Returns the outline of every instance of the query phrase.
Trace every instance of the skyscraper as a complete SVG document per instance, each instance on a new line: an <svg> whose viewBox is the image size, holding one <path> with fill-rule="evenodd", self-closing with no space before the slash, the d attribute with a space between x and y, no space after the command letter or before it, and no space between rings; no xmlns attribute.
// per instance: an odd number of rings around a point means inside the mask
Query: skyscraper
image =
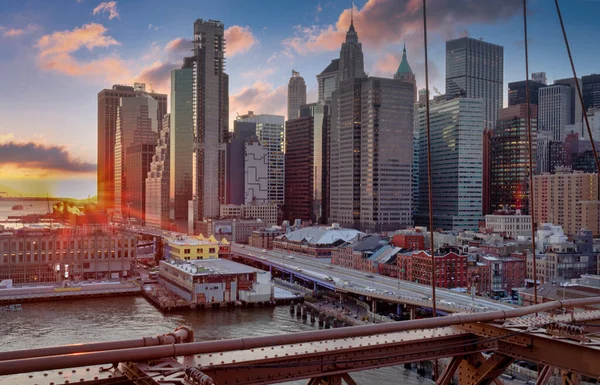
<svg viewBox="0 0 600 385"><path fill-rule="evenodd" d="M568 86L555 84L550 86L544 87L539 89L538 124L540 131L547 131L551 133L551 140L556 141L563 141L566 134L565 130L565 126L572 123L571 106L571 88Z"/></svg>
<svg viewBox="0 0 600 385"><path fill-rule="evenodd" d="M246 143L256 136L256 124L252 122L244 122L237 120L234 123L234 131L230 141L227 145L226 186L226 204L241 205L245 202L245 197L244 177L246 168L245 163L245 156Z"/></svg>
<svg viewBox="0 0 600 385"><path fill-rule="evenodd" d="M582 76L582 91L584 102L584 106L586 110L590 108L600 108L600 74L590 74L592 75Z"/></svg>
<svg viewBox="0 0 600 385"><path fill-rule="evenodd" d="M403 52L401 62L395 74L394 75L394 79L401 80L407 82L412 83L414 87L414 102L417 102L417 97L418 95L416 85L416 79L415 75L410 66L407 57L406 48L404 45Z"/></svg>
<svg viewBox="0 0 600 385"><path fill-rule="evenodd" d="M163 119L162 131L160 132L158 140L147 177L145 181L146 185L145 218L145 224L151 226L168 229L170 221L169 214L169 194L170 172L170 114L166 114Z"/></svg>
<svg viewBox="0 0 600 385"><path fill-rule="evenodd" d="M136 83L133 87L124 85L115 85L110 89L105 89L98 93L98 168L97 177L98 199L98 205L100 209L105 211L114 209L114 157L116 130L117 112L121 98L135 97L141 93L145 93L145 84L141 83ZM156 118L159 122L159 131L161 128L162 118L167 111L167 95L150 92L149 94L158 102L158 106L156 114Z"/></svg>
<svg viewBox="0 0 600 385"><path fill-rule="evenodd" d="M482 146L481 142L484 128L484 100L459 97L447 100L440 98L432 103L430 109L431 150L432 155L431 164L433 187L433 205L434 227L446 230L478 230L478 223L482 216ZM418 225L428 226L429 222L427 153L425 140L420 142L419 157L419 208L415 220ZM426 138L426 120L425 108L419 108L419 120L420 138Z"/></svg>
<svg viewBox="0 0 600 385"><path fill-rule="evenodd" d="M299 117L299 110L301 105L306 104L306 85L304 79L301 77L299 72L292 70L292 75L289 81L288 86L288 92L287 101L288 113L287 120L295 119Z"/></svg>
<svg viewBox="0 0 600 385"><path fill-rule="evenodd" d="M255 115L252 110L247 113L236 118L240 121L245 122L251 122L256 124L256 134L258 140L267 151L269 161L268 174L268 201L283 205L284 201L285 162L284 155L284 116L263 114Z"/></svg>
<svg viewBox="0 0 600 385"><path fill-rule="evenodd" d="M527 111L527 104L511 105L501 110L498 123L492 134L490 149L490 203L492 212L507 207L514 210L520 210L525 214L529 214L529 167L528 144ZM536 110L532 108L531 123L534 162L535 162L535 148L537 119Z"/></svg>
<svg viewBox="0 0 600 385"><path fill-rule="evenodd" d="M141 93L135 97L122 98L117 111L116 133L114 154L114 170L115 180L114 185L115 219L122 219L134 218L143 221L145 206L145 181L149 168L151 159L157 140L159 123L156 118L157 114L158 102L146 93Z"/></svg>
<svg viewBox="0 0 600 385"><path fill-rule="evenodd" d="M224 26L220 21L197 19L194 24L193 57L185 59L193 63L192 68L194 92L192 109L193 113L194 147L192 167L192 183L194 207L194 220L201 220L205 218L217 217L220 213L219 206L225 203L225 182L226 144L228 140L229 103L228 96L228 75L224 72L225 66L225 49Z"/></svg>
<svg viewBox="0 0 600 385"><path fill-rule="evenodd" d="M193 63L184 63L184 68L171 71L171 100L170 151L170 181L169 204L170 208L169 215L174 224L177 231L188 232L188 203L192 198L192 165L194 146L194 110L193 106L194 94L193 71L194 73Z"/></svg>
<svg viewBox="0 0 600 385"><path fill-rule="evenodd" d="M554 85L564 85L570 87L571 91L570 115L571 115L570 123L568 124L573 124L582 122L583 114L583 107L578 96L577 90L577 86L573 78L566 78L564 79L559 79L554 81ZM578 78L577 82L579 85L580 89L582 89L582 80Z"/></svg>
<svg viewBox="0 0 600 385"><path fill-rule="evenodd" d="M362 44L360 43L352 20L348 31L347 32L345 42L342 43L340 54L338 74L338 82L366 77L364 70L364 61L362 49Z"/></svg>
<svg viewBox="0 0 600 385"><path fill-rule="evenodd" d="M331 99L333 92L337 89L338 81L338 72L340 60L339 58L331 61L331 62L321 73L317 75L318 89L318 103L322 104L329 103Z"/></svg>
<svg viewBox="0 0 600 385"><path fill-rule="evenodd" d="M532 73L531 78L531 80L542 84L547 85L547 80L546 73L544 72L535 72L537 73Z"/></svg>
<svg viewBox="0 0 600 385"><path fill-rule="evenodd" d="M529 83L530 95L530 103L536 105L536 109L539 102L539 89L544 87L547 85L531 80L526 81L512 82L508 84L509 89L508 92L508 104L509 106L527 103L526 91L527 83Z"/></svg>
<svg viewBox="0 0 600 385"><path fill-rule="evenodd" d="M267 149L258 142L254 136L244 144L245 148L244 153L245 159L243 184L244 188L244 204L257 204L267 203L269 198L269 155Z"/></svg>
<svg viewBox="0 0 600 385"><path fill-rule="evenodd" d="M313 116L309 114L302 117L286 121L286 133L285 137L286 143L285 166L286 169L285 190L284 218L292 222L297 219L308 222L314 223L316 220L313 209L315 190L315 180L314 153L315 149L314 120Z"/></svg>
<svg viewBox="0 0 600 385"><path fill-rule="evenodd" d="M330 220L344 225L371 231L392 230L412 225L411 201L412 193L411 182L413 116L415 97L414 77L405 56L396 79L366 78L364 71L362 48L352 22L340 52L339 82L338 90L333 93L332 100L330 147Z"/></svg>
<svg viewBox="0 0 600 385"><path fill-rule="evenodd" d="M503 47L501 46L468 37L446 41L446 95L451 96L460 95L469 98L484 98L484 128L494 128L503 102Z"/></svg>

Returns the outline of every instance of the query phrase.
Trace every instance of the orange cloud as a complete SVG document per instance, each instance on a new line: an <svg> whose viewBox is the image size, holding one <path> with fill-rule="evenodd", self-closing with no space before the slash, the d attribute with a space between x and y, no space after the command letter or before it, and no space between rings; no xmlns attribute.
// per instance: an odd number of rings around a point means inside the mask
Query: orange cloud
<svg viewBox="0 0 600 385"><path fill-rule="evenodd" d="M54 32L39 39L36 46L39 50L38 61L41 68L46 71L54 71L72 76L97 76L115 81L131 78L129 70L122 60L114 56L88 60L78 59L72 54L85 47L89 51L99 48L105 48L121 44L113 38L106 35L107 30L102 24L91 23L72 30Z"/></svg>
<svg viewBox="0 0 600 385"><path fill-rule="evenodd" d="M39 29L39 26L35 24L31 23L26 26L27 27L21 28L11 28L6 30L5 28L1 27L0 26L0 30L4 30L3 35L3 36L8 37L14 37L21 36L21 35L33 32Z"/></svg>
<svg viewBox="0 0 600 385"><path fill-rule="evenodd" d="M360 10L354 7L353 20L361 41L370 47L378 48L388 44L401 42L406 36L416 35L422 35L422 0L370 0ZM440 34L446 38L450 38L457 35L461 28L473 23L488 23L509 18L520 11L522 4L521 0L473 0L429 0L428 5L428 32ZM315 26L308 27L298 26L294 37L286 39L282 42L285 47L300 54L311 52L338 50L344 38L350 24L351 10L346 8L340 15L335 25L330 25L323 28Z"/></svg>
<svg viewBox="0 0 600 385"><path fill-rule="evenodd" d="M191 40L184 38L180 37L172 40L168 42L165 46L165 51L168 53L188 53L192 51L193 45Z"/></svg>
<svg viewBox="0 0 600 385"><path fill-rule="evenodd" d="M267 114L286 115L287 91L287 85L283 85L276 88L270 83L257 81L250 86L245 87L235 94L231 95L229 101L230 120L234 120L236 113L243 114L250 110L260 114Z"/></svg>
<svg viewBox="0 0 600 385"><path fill-rule="evenodd" d="M256 44L257 40L251 31L249 27L243 27L236 25L230 27L225 30L225 37L227 45L227 56L232 57L238 54L246 52L255 44Z"/></svg>
<svg viewBox="0 0 600 385"><path fill-rule="evenodd" d="M155 92L170 94L170 80L171 76L170 74L173 69L180 68L181 64L170 62L163 63L158 61L153 63L149 66L142 69L136 77L136 81L145 83L150 85Z"/></svg>
<svg viewBox="0 0 600 385"><path fill-rule="evenodd" d="M109 14L109 20L120 17L116 5L118 4L114 1L110 1L108 2L104 2L100 3L97 7L95 7L93 11L93 15L95 15L108 12Z"/></svg>

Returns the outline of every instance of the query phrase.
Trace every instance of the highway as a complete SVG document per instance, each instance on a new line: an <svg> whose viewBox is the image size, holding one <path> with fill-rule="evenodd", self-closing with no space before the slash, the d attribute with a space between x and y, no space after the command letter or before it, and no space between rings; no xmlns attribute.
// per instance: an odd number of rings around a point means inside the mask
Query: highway
<svg viewBox="0 0 600 385"><path fill-rule="evenodd" d="M281 250L266 250L232 243L232 253L263 261L270 264L297 271L302 274L322 281L328 277L333 279L337 290L359 293L374 298L396 302L403 302L431 307L431 287L424 285L380 275L354 270L333 265L324 260ZM472 311L509 310L514 308L514 306L476 296L474 300L468 295L445 289L436 288L436 297L438 308L453 311Z"/></svg>

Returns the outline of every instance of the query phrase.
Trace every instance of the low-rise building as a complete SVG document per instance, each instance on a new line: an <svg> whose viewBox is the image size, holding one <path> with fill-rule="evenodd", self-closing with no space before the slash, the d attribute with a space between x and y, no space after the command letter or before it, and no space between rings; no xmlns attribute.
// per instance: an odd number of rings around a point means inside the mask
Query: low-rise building
<svg viewBox="0 0 600 385"><path fill-rule="evenodd" d="M451 252L444 255L435 255L436 273L436 287L450 288L467 287L467 256ZM397 261L401 276L405 277L410 281L427 285L431 285L433 267L431 255L422 250L409 255L405 254L398 255Z"/></svg>
<svg viewBox="0 0 600 385"><path fill-rule="evenodd" d="M195 260L214 259L222 257L227 258L230 251L230 243L224 238L219 242L212 234L209 238L205 238L202 234L194 237L190 236L179 236L167 239L164 247L165 251L165 259Z"/></svg>
<svg viewBox="0 0 600 385"><path fill-rule="evenodd" d="M277 237L285 233L282 227L276 226L271 227L253 231L252 235L250 236L249 243L250 246L257 247L263 249L269 249L269 250L273 248L273 240Z"/></svg>
<svg viewBox="0 0 600 385"><path fill-rule="evenodd" d="M160 261L158 283L163 286L192 305L221 304L232 303L238 301L249 303L264 302L269 302L273 300L273 286L270 273L224 259L209 259L184 261L180 260Z"/></svg>
<svg viewBox="0 0 600 385"><path fill-rule="evenodd" d="M237 219L206 219L200 222L196 222L196 232L200 234L213 234L219 238L224 238L231 242L244 244L248 244L250 237L254 231L262 229L266 227L264 222L259 219Z"/></svg>
<svg viewBox="0 0 600 385"><path fill-rule="evenodd" d="M489 278L490 285L489 289L481 293L494 297L503 297L511 295L512 289L525 286L526 272L526 263L524 255L513 254L512 256L505 256L501 257L495 256L484 256L478 261L490 267L485 272L489 271L490 279ZM487 277L482 281L487 282Z"/></svg>
<svg viewBox="0 0 600 385"><path fill-rule="evenodd" d="M267 226L273 226L277 224L278 207L276 203L250 203L243 205L237 205L229 204L220 206L220 216L223 218L250 219L260 219Z"/></svg>
<svg viewBox="0 0 600 385"><path fill-rule="evenodd" d="M55 229L56 230L27 228L0 232L0 281L11 278L14 284L27 283L60 282L72 280L101 279L116 279L132 277L136 257L137 235L103 224L98 226L91 225L79 227Z"/></svg>
<svg viewBox="0 0 600 385"><path fill-rule="evenodd" d="M494 214L485 216L486 228L507 237L516 239L520 235L531 235L531 215L524 215L520 214L520 211L516 211L510 212L505 210L493 212Z"/></svg>
<svg viewBox="0 0 600 385"><path fill-rule="evenodd" d="M279 236L273 240L273 248L276 249L289 251L308 255L316 257L329 257L335 248L352 239L359 234L365 234L355 229L340 228L338 224L334 224L330 227L305 227Z"/></svg>
<svg viewBox="0 0 600 385"><path fill-rule="evenodd" d="M406 249L420 250L424 250L425 246L424 242L425 238L422 232L418 231L407 231L409 230L397 233L392 236L391 242L394 246Z"/></svg>

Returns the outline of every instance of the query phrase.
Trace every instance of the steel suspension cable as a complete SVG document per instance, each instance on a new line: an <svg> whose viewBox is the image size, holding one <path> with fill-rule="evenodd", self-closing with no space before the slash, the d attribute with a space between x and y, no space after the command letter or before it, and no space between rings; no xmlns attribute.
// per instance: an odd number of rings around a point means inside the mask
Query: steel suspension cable
<svg viewBox="0 0 600 385"><path fill-rule="evenodd" d="M427 154L428 178L428 195L429 217L430 243L431 260L432 266L431 279L432 293L433 317L437 317L436 304L436 267L434 241L433 214L432 178L431 161L430 121L429 81L428 70L428 55L427 32L427 23L426 0L423 0L423 16L424 38L425 79L426 95L426 132Z"/></svg>
<svg viewBox="0 0 600 385"><path fill-rule="evenodd" d="M531 227L532 261L534 296L534 304L538 303L537 273L536 252L536 244L535 240L536 230L535 210L534 203L533 150L531 123L530 83L529 78L528 51L527 13L527 0L523 0L524 41L525 52L526 92L526 113L527 123L528 145L529 179L529 198L528 202L529 208L529 212L531 219Z"/></svg>
<svg viewBox="0 0 600 385"><path fill-rule="evenodd" d="M563 20L558 0L555 0L555 4L563 35L571 67L579 101L582 107L583 114L593 153L596 166L596 170L598 174L597 196L597 200L600 200L600 160L598 157L596 146L590 126L587 111L585 106L581 89L574 64L573 58L571 53L570 46Z"/></svg>

